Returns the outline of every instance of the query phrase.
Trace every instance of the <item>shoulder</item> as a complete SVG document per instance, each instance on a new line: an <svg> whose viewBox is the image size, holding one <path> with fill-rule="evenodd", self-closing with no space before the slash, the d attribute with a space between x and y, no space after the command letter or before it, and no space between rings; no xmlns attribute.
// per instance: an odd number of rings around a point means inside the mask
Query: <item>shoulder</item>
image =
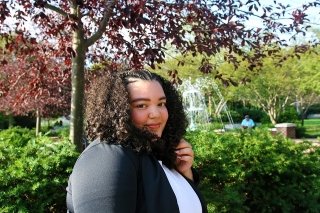
<svg viewBox="0 0 320 213"><path fill-rule="evenodd" d="M95 140L82 152L77 161L74 167L74 170L84 167L95 167L95 165L102 170L113 165L124 165L124 168L130 167L137 168L138 164L138 157L136 153L129 149L125 148L120 145L110 144L105 143L98 140Z"/></svg>
<svg viewBox="0 0 320 213"><path fill-rule="evenodd" d="M70 210L74 210L74 212L115 212L111 209L117 209L121 212L131 212L126 209L134 209L135 197L131 194L136 194L138 174L138 155L134 152L119 145L112 145L98 141L94 141L84 150L78 159L74 167L68 183L67 205ZM124 203L129 204L126 206L120 206Z"/></svg>

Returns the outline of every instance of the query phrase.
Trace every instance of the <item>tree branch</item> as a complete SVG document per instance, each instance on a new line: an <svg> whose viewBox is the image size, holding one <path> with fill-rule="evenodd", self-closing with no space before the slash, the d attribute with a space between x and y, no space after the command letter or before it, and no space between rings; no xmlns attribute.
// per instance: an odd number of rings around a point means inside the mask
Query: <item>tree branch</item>
<svg viewBox="0 0 320 213"><path fill-rule="evenodd" d="M23 73L17 77L16 76L16 81L9 87L14 88L15 88L16 84L18 83L22 76L23 78L24 74L25 76L27 72L25 72Z"/></svg>
<svg viewBox="0 0 320 213"><path fill-rule="evenodd" d="M104 14L102 19L99 25L97 30L91 37L86 40L86 46L88 47L95 43L97 40L101 38L105 30L109 20L112 14L113 8L115 4L116 0L106 0L105 6L104 9Z"/></svg>
<svg viewBox="0 0 320 213"><path fill-rule="evenodd" d="M67 17L68 15L68 13L67 13L61 9L53 5L46 3L45 2L44 8L46 8L55 12L62 15L62 16Z"/></svg>

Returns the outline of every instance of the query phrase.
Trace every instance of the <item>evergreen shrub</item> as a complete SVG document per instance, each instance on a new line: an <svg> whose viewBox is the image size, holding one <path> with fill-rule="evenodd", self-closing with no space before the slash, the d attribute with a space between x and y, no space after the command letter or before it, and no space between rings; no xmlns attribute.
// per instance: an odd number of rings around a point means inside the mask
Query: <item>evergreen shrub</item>
<svg viewBox="0 0 320 213"><path fill-rule="evenodd" d="M315 104L311 106L310 106L307 112L307 115L314 114L320 114L320 104Z"/></svg>
<svg viewBox="0 0 320 213"><path fill-rule="evenodd" d="M243 120L245 115L249 115L251 119L253 119L255 123L260 122L258 123L263 122L263 123L270 122L270 120L267 114L261 110L260 109L251 107L252 108L243 107L240 107L236 108L229 110L234 122L239 123ZM227 116L225 115L223 115L223 121L227 121Z"/></svg>
<svg viewBox="0 0 320 213"><path fill-rule="evenodd" d="M73 166L78 156L74 146L67 140L62 138L53 140L45 136L34 138L34 131L22 128L17 127L6 130L0 131L0 208L0 212L66 212L66 206L65 202L67 181Z"/></svg>
<svg viewBox="0 0 320 213"><path fill-rule="evenodd" d="M301 126L297 125L295 129L296 133L296 137L298 138L302 138L306 136L306 132L307 128L305 126Z"/></svg>
<svg viewBox="0 0 320 213"><path fill-rule="evenodd" d="M280 115L278 119L277 123L298 123L300 119L298 114L295 108L291 106L286 108L285 109Z"/></svg>
<svg viewBox="0 0 320 213"><path fill-rule="evenodd" d="M7 129L9 125L9 122L7 116L2 113L0 113L0 130L3 129Z"/></svg>
<svg viewBox="0 0 320 213"><path fill-rule="evenodd" d="M195 153L195 164L202 178L201 184L201 188L209 205L209 212L255 212L320 212L320 149L307 142L297 144L292 141L281 136L272 136L267 130L259 129L247 131L226 132L220 135L207 131L198 131L188 132L186 139L192 143Z"/></svg>

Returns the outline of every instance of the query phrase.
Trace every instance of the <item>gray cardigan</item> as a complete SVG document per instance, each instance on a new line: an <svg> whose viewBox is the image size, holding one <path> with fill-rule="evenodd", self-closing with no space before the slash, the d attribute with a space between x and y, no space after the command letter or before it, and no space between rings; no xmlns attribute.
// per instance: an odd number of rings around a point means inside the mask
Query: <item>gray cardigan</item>
<svg viewBox="0 0 320 213"><path fill-rule="evenodd" d="M70 176L67 191L67 205L69 212L82 213L157 213L180 213L175 195L161 166L156 158L151 155L143 154L139 155L131 150L118 145L110 145L96 140L88 146L86 150L82 153L76 163ZM190 184L198 195L202 205L203 213L207 213L207 209L203 199L193 182L187 179Z"/></svg>

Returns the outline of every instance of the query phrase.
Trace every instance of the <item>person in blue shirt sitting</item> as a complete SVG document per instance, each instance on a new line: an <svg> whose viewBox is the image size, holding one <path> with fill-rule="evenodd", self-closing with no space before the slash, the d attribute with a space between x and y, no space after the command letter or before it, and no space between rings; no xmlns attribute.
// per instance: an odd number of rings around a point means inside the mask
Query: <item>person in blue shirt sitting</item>
<svg viewBox="0 0 320 213"><path fill-rule="evenodd" d="M250 115L245 115L245 117L242 121L241 123L241 127L244 129L250 128L254 128L255 127L255 123L254 122L249 116Z"/></svg>

